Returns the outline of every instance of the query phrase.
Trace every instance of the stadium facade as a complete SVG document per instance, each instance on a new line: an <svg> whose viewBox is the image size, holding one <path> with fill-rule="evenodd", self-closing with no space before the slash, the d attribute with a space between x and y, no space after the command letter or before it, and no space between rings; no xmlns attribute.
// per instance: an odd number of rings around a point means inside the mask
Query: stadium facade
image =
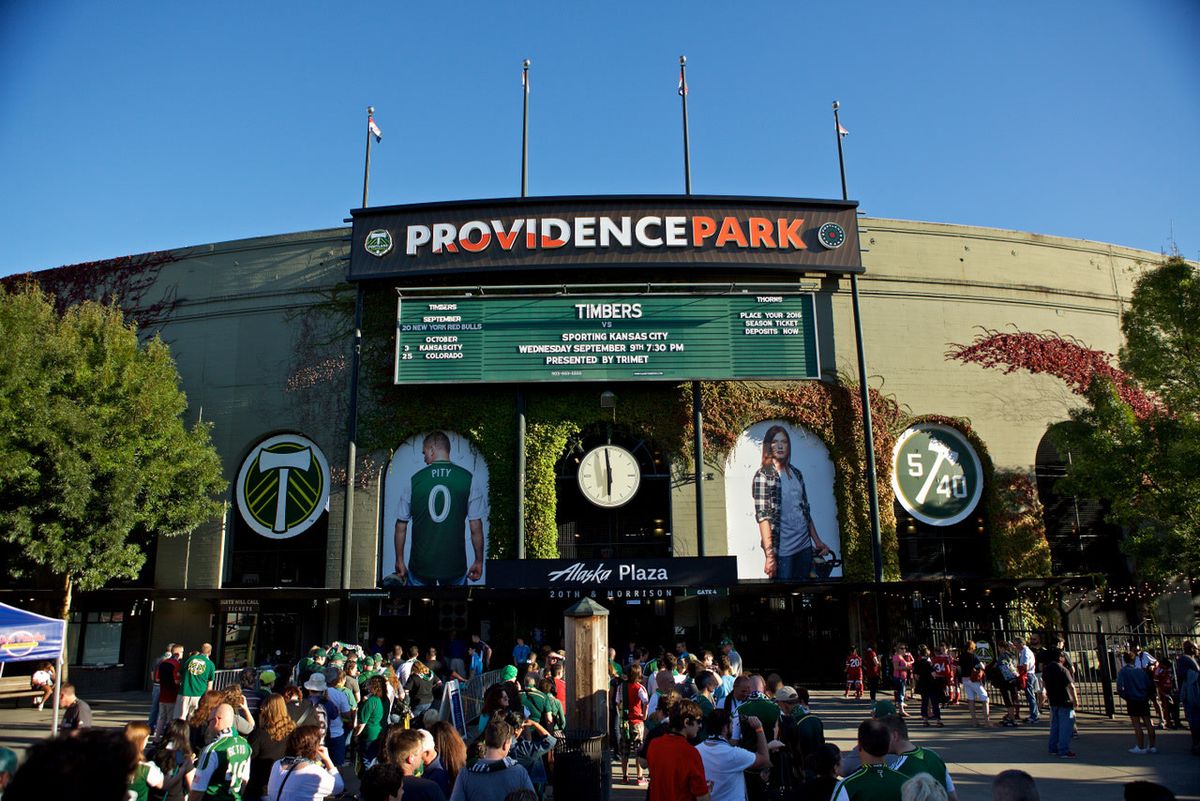
<svg viewBox="0 0 1200 801"><path fill-rule="evenodd" d="M95 687L137 687L162 643L213 641L224 666L264 662L339 635L434 642L454 628L500 642L535 633L556 641L564 608L585 594L610 607L613 643L711 643L728 633L753 665L835 674L843 645L874 638L898 620L939 614L996 619L1022 596L1045 598L1073 576L1127 570L1098 504L1054 495L1051 486L1064 461L1046 435L1079 401L1055 377L987 370L947 358L947 351L988 331L1054 332L1111 353L1120 347L1120 317L1136 276L1160 256L1109 244L986 228L861 217L854 203L732 197L525 198L376 208L353 211L353 226L219 243L33 275L65 298L115 296L147 334L159 334L172 348L194 420L209 424L230 485L225 514L189 535L154 542L141 580L79 596L70 632L75 678ZM884 585L874 583L850 275L861 291L861 324L874 414ZM1010 543L1003 507L1022 475L1039 491L1046 536ZM767 464L780 430L800 488ZM28 586L4 592L6 598L50 604L50 591ZM1007 548L1048 554L1040 568L1004 557ZM350 418L357 429L353 482L347 482ZM763 548L779 552L769 568Z"/></svg>

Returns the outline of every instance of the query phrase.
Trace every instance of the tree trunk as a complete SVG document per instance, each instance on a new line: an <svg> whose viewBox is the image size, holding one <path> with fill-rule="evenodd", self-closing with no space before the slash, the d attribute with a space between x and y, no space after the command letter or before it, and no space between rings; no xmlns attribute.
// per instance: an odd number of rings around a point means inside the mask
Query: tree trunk
<svg viewBox="0 0 1200 801"><path fill-rule="evenodd" d="M58 616L65 622L66 626L64 633L64 656L62 662L61 675L56 678L60 685L67 681L69 660L66 653L66 643L65 632L69 630L73 583L69 573L63 575L63 594Z"/></svg>

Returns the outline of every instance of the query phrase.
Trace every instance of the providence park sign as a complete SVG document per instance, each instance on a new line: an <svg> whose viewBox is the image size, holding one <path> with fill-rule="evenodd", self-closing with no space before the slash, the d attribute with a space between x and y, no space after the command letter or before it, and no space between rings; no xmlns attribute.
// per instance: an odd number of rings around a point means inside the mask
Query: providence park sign
<svg viewBox="0 0 1200 801"><path fill-rule="evenodd" d="M862 273L855 202L764 198L679 196L602 196L476 201L367 208L352 211L353 223L350 280L360 280L419 275L598 267L677 268L693 272L698 268L777 270L823 274Z"/></svg>

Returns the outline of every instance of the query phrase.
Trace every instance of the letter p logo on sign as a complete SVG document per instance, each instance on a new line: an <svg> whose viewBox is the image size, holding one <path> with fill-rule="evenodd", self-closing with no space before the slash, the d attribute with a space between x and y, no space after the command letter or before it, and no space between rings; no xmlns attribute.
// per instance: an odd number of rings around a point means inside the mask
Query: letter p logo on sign
<svg viewBox="0 0 1200 801"><path fill-rule="evenodd" d="M258 534L273 539L286 539L299 535L310 527L326 508L329 496L329 469L326 459L317 445L306 437L294 434L284 434L268 438L253 448L242 464L236 484L237 505L247 525Z"/></svg>

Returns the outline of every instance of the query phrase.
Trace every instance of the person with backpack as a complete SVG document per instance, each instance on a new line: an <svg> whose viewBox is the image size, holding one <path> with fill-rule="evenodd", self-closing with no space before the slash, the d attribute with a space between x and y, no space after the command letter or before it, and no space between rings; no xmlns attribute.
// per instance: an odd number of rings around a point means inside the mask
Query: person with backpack
<svg viewBox="0 0 1200 801"><path fill-rule="evenodd" d="M639 787L646 784L641 765L635 757L645 737L645 724L649 702L649 696L642 681L642 667L635 662L628 667L626 680L619 687L617 701L620 726L620 745L619 758L621 763L622 783L628 783L628 760L633 757L635 765L635 779Z"/></svg>
<svg viewBox="0 0 1200 801"><path fill-rule="evenodd" d="M998 645L997 655L991 666L991 674L987 677L1000 691L1006 710L1001 726L1016 727L1020 716L1019 695L1022 686L1011 643L1003 642Z"/></svg>

